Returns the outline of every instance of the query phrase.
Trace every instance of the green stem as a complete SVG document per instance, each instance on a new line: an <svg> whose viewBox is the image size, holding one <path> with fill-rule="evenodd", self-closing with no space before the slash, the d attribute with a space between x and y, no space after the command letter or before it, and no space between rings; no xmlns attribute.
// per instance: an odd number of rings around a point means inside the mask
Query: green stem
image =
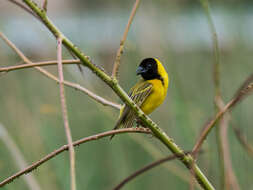
<svg viewBox="0 0 253 190"><path fill-rule="evenodd" d="M62 41L65 46L79 58L83 65L87 66L91 70L101 79L108 85L112 88L114 92L118 95L123 102L124 102L134 110L135 114L140 118L144 125L151 129L151 130L157 138L175 154L182 155L181 161L184 163L187 168L192 168L195 176L197 180L203 189L210 190L214 190L214 188L208 180L195 163L191 155L184 154L183 150L177 146L171 138L167 136L165 132L156 125L150 118L145 115L131 99L127 94L119 85L116 79L113 79L100 69L90 62L80 50L60 32L48 18L45 11L39 8L33 1L29 0L23 0L41 19L42 21L53 34L56 38L61 37L63 41Z"/></svg>

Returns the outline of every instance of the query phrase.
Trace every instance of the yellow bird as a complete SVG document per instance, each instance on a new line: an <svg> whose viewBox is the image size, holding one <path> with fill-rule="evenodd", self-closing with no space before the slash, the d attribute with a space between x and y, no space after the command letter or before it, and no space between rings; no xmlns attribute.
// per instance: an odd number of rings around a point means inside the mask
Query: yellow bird
<svg viewBox="0 0 253 190"><path fill-rule="evenodd" d="M142 79L135 85L131 89L129 93L129 97L138 105L145 114L149 114L155 110L158 106L162 104L166 96L169 83L169 78L167 73L161 62L155 58L145 58L140 64L136 71L137 75L141 75ZM131 128L136 120L136 116L129 106L124 105L120 111L120 115L118 120L114 128L114 129L123 128ZM112 139L114 135L112 135L110 139Z"/></svg>

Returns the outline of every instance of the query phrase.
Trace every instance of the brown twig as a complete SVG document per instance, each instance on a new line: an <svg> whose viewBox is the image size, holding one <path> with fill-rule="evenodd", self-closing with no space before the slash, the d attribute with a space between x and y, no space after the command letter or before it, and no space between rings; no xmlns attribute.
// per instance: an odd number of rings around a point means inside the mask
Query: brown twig
<svg viewBox="0 0 253 190"><path fill-rule="evenodd" d="M28 64L32 64L32 63L18 48L4 35L1 31L0 33L0 37L5 41L7 45L13 49L24 62Z"/></svg>
<svg viewBox="0 0 253 190"><path fill-rule="evenodd" d="M196 157L198 152L201 146L209 133L214 126L217 122L224 114L225 113L235 104L235 99L232 99L223 109L219 111L211 121L209 121L202 131L202 132L199 137L197 141L194 146L193 150L193 154L196 159Z"/></svg>
<svg viewBox="0 0 253 190"><path fill-rule="evenodd" d="M248 80L253 78L251 74L250 77L245 80L249 82L247 84L246 86L244 81L243 85L245 85L244 88L240 88L242 87L238 88L241 89L234 97L231 101L226 104L215 116L204 128L202 132L197 140L196 144L194 145L193 152L195 158L201 146L209 133L215 125L222 117L224 114L230 110L246 97L248 95L253 91L253 81Z"/></svg>
<svg viewBox="0 0 253 190"><path fill-rule="evenodd" d="M228 124L230 117L227 112L222 119L220 121L220 128L219 126L220 132L220 138L222 149L223 158L224 166L224 183L222 188L228 190L232 189L236 190L240 190L239 183L238 185L237 179L233 170L232 164L230 156L230 152L229 148L228 137L227 131L229 126L228 125Z"/></svg>
<svg viewBox="0 0 253 190"><path fill-rule="evenodd" d="M47 8L48 2L47 0L43 0L42 7L45 12L47 12Z"/></svg>
<svg viewBox="0 0 253 190"><path fill-rule="evenodd" d="M113 190L117 190L121 189L124 185L138 176L151 169L167 161L170 161L175 159L178 158L182 157L182 155L177 155L173 154L175 155L171 155L164 158L151 163L136 171L132 174L130 175L119 183L116 187L113 188Z"/></svg>
<svg viewBox="0 0 253 190"><path fill-rule="evenodd" d="M146 152L148 154L154 159L157 160L164 155L155 147L155 146L150 140L145 138L145 135L144 137L140 136L129 136L130 138L138 144L140 144L142 147ZM184 182L188 182L189 177L190 175L187 171L183 170L180 166L169 164L165 164L167 165L163 165L167 170L184 181ZM198 185L199 189L203 189L199 186ZM146 141L145 142L145 143L142 142Z"/></svg>
<svg viewBox="0 0 253 190"><path fill-rule="evenodd" d="M78 84L66 81L63 81L64 85L71 87L84 93L90 97L94 100L100 103L105 106L110 106L116 109L120 109L121 107L121 105L114 103L103 98L99 96L85 88ZM33 63L8 39L4 34L0 32L0 36L19 56L26 64L27 65L31 66L32 65L36 63ZM59 79L52 74L47 71L46 70L36 66L35 69L36 69L43 74L49 78L59 83ZM56 62L58 61L54 61L52 62ZM22 67L24 66L26 65L22 65ZM44 63L46 63L45 61ZM3 67L2 69L4 69Z"/></svg>
<svg viewBox="0 0 253 190"><path fill-rule="evenodd" d="M71 186L71 190L76 190L75 163L75 153L72 141L72 137L68 119L67 108L65 96L64 85L63 83L64 79L62 61L62 39L60 36L57 40L57 53L58 71L59 79L60 97L62 111L62 115L64 123L65 133L67 140L69 149L70 165L70 170Z"/></svg>
<svg viewBox="0 0 253 190"><path fill-rule="evenodd" d="M124 185L134 179L138 176L146 172L151 169L164 163L165 162L173 160L177 158L181 158L182 156L183 155L179 155L173 154L175 155L166 156L166 157L159 160L153 162L136 171L123 180L116 186L112 189L114 190L118 190L121 189ZM185 154L189 154L192 152L188 151L186 152L185 153Z"/></svg>
<svg viewBox="0 0 253 190"><path fill-rule="evenodd" d="M243 147L249 155L250 156L253 158L253 146L248 143L246 139L241 130L234 125L232 123L232 127L235 134L238 140Z"/></svg>
<svg viewBox="0 0 253 190"><path fill-rule="evenodd" d="M1 182L0 183L0 187L2 187L9 183L10 183L14 180L23 175L31 172L38 167L49 160L61 153L69 149L68 145L63 145L63 146L57 149L39 160L40 161L35 162L21 171L20 171L4 180ZM113 134L133 133L140 133L151 134L151 132L149 129L143 128L123 128L125 129L121 129L108 131L94 135L87 137L81 139L74 142L73 141L73 146L75 146L75 147L87 142L97 140L104 137L110 136Z"/></svg>
<svg viewBox="0 0 253 190"><path fill-rule="evenodd" d="M33 62L33 63L17 65L4 67L0 67L0 72L8 72L18 70L30 68L36 67L49 66L57 65L57 61L56 60L52 60L52 61ZM69 60L62 60L62 64L79 64L80 62L79 60L71 59Z"/></svg>
<svg viewBox="0 0 253 190"><path fill-rule="evenodd" d="M219 127L216 127L216 135L217 145L219 164L220 164L219 167L220 183L220 189L225 189L225 187L226 183L225 183L227 176L225 176L225 165L224 148L230 148L225 146L229 146L228 142L227 144L227 139L222 139L224 134L224 138L227 138L227 131L228 123L225 118L226 118L228 113L224 115L224 116L219 123ZM220 94L217 94L217 90L216 89L216 94L214 99L215 107L216 105L216 110L222 110L222 108L224 105L222 98ZM221 130L222 132L223 130L223 135L222 134Z"/></svg>
<svg viewBox="0 0 253 190"><path fill-rule="evenodd" d="M117 52L114 64L113 66L112 75L113 78L118 78L118 72L120 64L121 55L123 54L124 44L126 40L128 33L129 30L132 22L135 15L140 2L140 0L136 0L132 10L126 27L122 38L120 42L120 46Z"/></svg>

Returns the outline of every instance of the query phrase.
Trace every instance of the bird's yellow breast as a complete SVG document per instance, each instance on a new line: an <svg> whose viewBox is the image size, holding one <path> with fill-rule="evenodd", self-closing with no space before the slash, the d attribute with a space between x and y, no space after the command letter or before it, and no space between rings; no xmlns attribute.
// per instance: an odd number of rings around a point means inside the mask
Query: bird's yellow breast
<svg viewBox="0 0 253 190"><path fill-rule="evenodd" d="M151 93L143 103L141 106L142 111L146 114L149 114L155 110L164 100L166 96L167 92L167 88L166 84L163 84L161 80L157 79L153 79L155 80L149 80L148 82L152 84L152 91Z"/></svg>

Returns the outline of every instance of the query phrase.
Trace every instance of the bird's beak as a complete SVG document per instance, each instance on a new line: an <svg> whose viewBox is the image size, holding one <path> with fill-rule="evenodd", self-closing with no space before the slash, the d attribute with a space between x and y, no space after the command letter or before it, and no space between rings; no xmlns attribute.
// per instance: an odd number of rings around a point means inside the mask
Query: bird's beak
<svg viewBox="0 0 253 190"><path fill-rule="evenodd" d="M146 72L146 69L140 66L139 66L136 71L137 76L138 75L143 73Z"/></svg>

